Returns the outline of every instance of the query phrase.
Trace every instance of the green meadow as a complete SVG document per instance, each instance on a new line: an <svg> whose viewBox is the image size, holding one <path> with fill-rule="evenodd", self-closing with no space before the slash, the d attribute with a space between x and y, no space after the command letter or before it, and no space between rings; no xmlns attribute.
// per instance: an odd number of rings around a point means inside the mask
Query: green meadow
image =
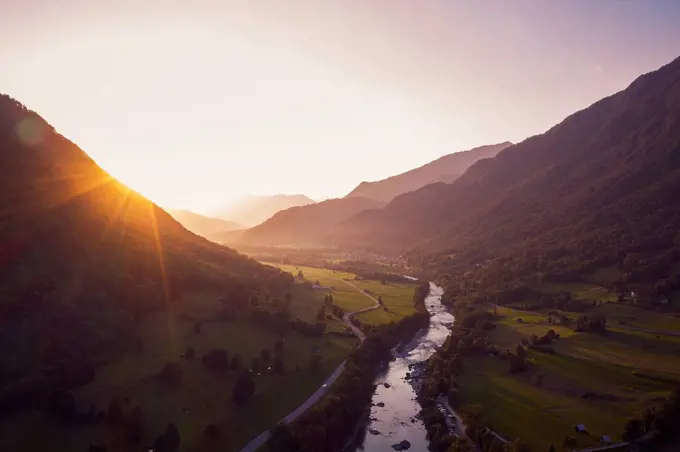
<svg viewBox="0 0 680 452"><path fill-rule="evenodd" d="M508 362L492 356L476 357L466 363L466 372L460 379L462 404L481 404L484 420L497 432L509 439L521 438L539 450L547 450L552 444L560 448L566 435L576 437L579 448L596 445L601 435L608 435L618 441L626 422L663 398L680 382L680 338L668 335L659 335L627 330L612 325L606 335L575 332L572 328L548 323L548 314L499 307L494 309L498 318L497 328L489 332L490 340L501 349L514 351L517 345L534 335L541 336L552 328L561 337L551 345L556 354L527 350L528 371L510 374ZM617 314L637 317L640 327L673 327L678 320L637 308L611 304L605 304L592 309L609 314ZM589 434L576 434L573 427L577 424L585 424ZM583 398L587 392L599 395L594 398ZM566 313L571 317L577 317L578 313Z"/></svg>
<svg viewBox="0 0 680 452"><path fill-rule="evenodd" d="M194 322L187 318L207 318L218 309L220 294L199 293L187 297L181 305L186 307L173 314L161 313L148 318L139 327L138 334L144 345L140 353L130 352L116 362L97 368L94 382L73 391L79 409L86 412L90 405L105 411L113 396L121 399L124 414L140 406L146 420L144 438L137 448L130 446L124 428L107 424L62 428L39 411L27 412L0 425L0 450L24 451L47 450L86 451L90 444L104 442L118 450L146 452L156 436L163 432L168 422L174 422L181 432L181 451L238 450L248 441L275 423L307 399L358 343L358 339L342 336L306 337L292 331L285 335L283 352L286 374L282 376L266 375L255 376L255 394L245 405L237 406L232 400L232 392L237 375L235 371L215 373L205 368L199 359L210 350L217 348L226 349L230 357L237 352L245 368L250 366L252 358L259 356L262 349L272 350L280 336L269 330L246 321L204 322L199 335L193 331ZM156 376L165 365L173 361L179 363L182 375L181 383L174 388L160 383ZM206 441L204 429L211 424L217 425L221 436L214 442ZM196 359L190 361L180 358L189 346L196 351ZM312 356L317 353L321 355L321 364L315 372L310 369ZM26 436L27 431L35 433Z"/></svg>

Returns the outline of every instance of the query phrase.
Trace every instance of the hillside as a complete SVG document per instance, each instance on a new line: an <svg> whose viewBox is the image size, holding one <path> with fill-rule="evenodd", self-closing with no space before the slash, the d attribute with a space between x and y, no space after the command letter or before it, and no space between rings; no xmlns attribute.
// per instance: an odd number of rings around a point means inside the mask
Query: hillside
<svg viewBox="0 0 680 452"><path fill-rule="evenodd" d="M85 368L118 355L132 346L136 322L154 311L180 308L185 291L209 289L228 294L231 302L236 303L258 291L284 292L290 284L289 276L195 235L185 229L158 206L121 184L100 168L78 147L59 134L39 116L8 96L0 96L0 264L0 414L15 403L26 404L16 392L5 393L3 388L20 379L39 374L56 365L60 369Z"/></svg>
<svg viewBox="0 0 680 452"><path fill-rule="evenodd" d="M347 197L362 197L385 203L389 202L399 195L416 190L430 184L439 182L450 183L459 177L473 164L479 160L496 156L502 150L513 144L509 142L478 147L470 150L449 154L415 169L375 182L363 182L347 195Z"/></svg>
<svg viewBox="0 0 680 452"><path fill-rule="evenodd" d="M310 205L291 208L280 212L267 221L244 232L238 239L243 243L262 245L313 245L321 242L330 230L354 215L366 209L371 209L379 207L380 203L369 199L361 198L345 198L341 199L333 199Z"/></svg>
<svg viewBox="0 0 680 452"><path fill-rule="evenodd" d="M196 234L209 239L215 241L215 237L221 233L243 229L244 226L235 222L201 215L190 211L182 210L169 210L170 215L186 228Z"/></svg>
<svg viewBox="0 0 680 452"><path fill-rule="evenodd" d="M314 200L302 194L290 195L279 194L270 196L248 196L213 215L215 217L235 222L243 225L249 227L257 225L265 221L278 212L289 208L314 204Z"/></svg>
<svg viewBox="0 0 680 452"><path fill-rule="evenodd" d="M384 209L363 212L345 223L335 233L335 243L356 244L397 252L408 252L411 260L450 274L478 269L491 281L496 273L508 281L531 274L565 275L585 272L610 265L622 265L628 257L630 281L641 280L650 281L669 276L672 262L678 260L680 215L680 58L656 71L641 76L626 89L572 115L546 132L505 149L494 158L478 162L451 185L434 184L396 198Z"/></svg>

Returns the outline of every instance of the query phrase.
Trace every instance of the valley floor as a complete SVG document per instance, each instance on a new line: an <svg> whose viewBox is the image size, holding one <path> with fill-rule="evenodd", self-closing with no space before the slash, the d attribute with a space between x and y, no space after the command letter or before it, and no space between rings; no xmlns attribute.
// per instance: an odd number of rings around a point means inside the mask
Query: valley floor
<svg viewBox="0 0 680 452"><path fill-rule="evenodd" d="M90 405L97 411L106 410L113 396L121 399L124 414L140 406L145 421L144 438L137 446L131 446L125 426L108 424L69 426L58 425L41 411L33 411L16 416L0 424L0 450L24 451L47 450L86 451L90 444L106 443L108 450L148 451L148 447L170 422L176 424L181 436L181 451L217 451L240 450L243 445L299 407L327 380L359 342L342 319L331 315L326 317L326 334L317 338L306 337L296 332L288 332L284 339L285 376L266 374L255 376L255 396L239 407L231 399L238 372L214 373L201 364L201 357L214 348L226 349L230 357L238 353L243 368L249 368L252 359L259 356L263 349L273 350L280 336L273 331L245 320L203 322L199 334L194 330L197 319L213 319L220 306L218 293L195 293L186 295L176 313L157 313L140 324L138 335L144 344L141 352L130 352L117 361L97 368L94 382L73 391L79 411L87 412ZM377 291L380 282L354 280L355 275L322 269L303 268L304 272L324 285L333 286L330 290L312 290L300 284L293 286L291 309L292 315L309 323L315 323L326 293L332 294L336 303L346 311L362 310L376 305L370 293L361 293L365 289ZM402 313L410 312L404 307L412 303L414 284L385 287L385 305ZM181 368L181 383L173 387L160 383L156 376L168 362L178 362ZM208 440L204 433L207 425L215 424L220 433L216 440ZM317 370L310 370L313 355L322 356ZM190 347L195 351L196 359L189 360L181 358ZM375 318L377 324L384 321L383 316Z"/></svg>
<svg viewBox="0 0 680 452"><path fill-rule="evenodd" d="M541 337L551 330L560 335L549 347L554 353L527 349L528 371L509 373L508 361L492 355L475 357L465 361L465 373L459 378L461 405L480 405L485 423L508 439L520 438L539 450L548 450L551 444L560 450L567 435L577 439L577 449L598 445L602 436L607 435L615 442L620 441L626 422L634 417L640 417L646 408L655 406L680 383L680 338L673 334L651 333L630 329L629 324L640 328L665 329L667 333L680 332L680 318L615 303L605 303L591 309L588 315L599 314L606 316L609 325L606 335L575 332L573 326L558 325L549 319L548 311L532 312L489 305L489 311L495 312L498 319L497 328L488 332L490 339L499 349L514 352L517 345L530 343L533 335ZM575 433L574 428L578 424L585 424L588 433ZM573 320L582 313L560 312Z"/></svg>

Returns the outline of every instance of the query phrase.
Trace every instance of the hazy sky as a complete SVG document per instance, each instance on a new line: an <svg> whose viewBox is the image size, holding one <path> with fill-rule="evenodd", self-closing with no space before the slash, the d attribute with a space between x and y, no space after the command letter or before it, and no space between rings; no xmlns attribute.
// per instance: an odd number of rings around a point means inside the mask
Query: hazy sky
<svg viewBox="0 0 680 452"><path fill-rule="evenodd" d="M415 167L448 153L506 140L518 141L547 129L569 114L625 87L638 75L655 69L680 55L680 1L626 0L504 1L498 0L266 0L176 0L0 0L0 92L8 93L38 112L115 176L164 206L209 211L245 194L302 193L318 198L344 195L362 180L376 180Z"/></svg>

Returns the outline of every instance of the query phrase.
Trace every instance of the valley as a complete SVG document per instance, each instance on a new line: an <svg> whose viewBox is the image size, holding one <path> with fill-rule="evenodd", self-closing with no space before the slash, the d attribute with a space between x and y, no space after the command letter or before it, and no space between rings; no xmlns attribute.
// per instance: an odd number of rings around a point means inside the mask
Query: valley
<svg viewBox="0 0 680 452"><path fill-rule="evenodd" d="M678 452L680 441L680 3L668 2L352 2L179 2L85 2L81 0L0 2L0 115L0 452L385 452Z"/></svg>

